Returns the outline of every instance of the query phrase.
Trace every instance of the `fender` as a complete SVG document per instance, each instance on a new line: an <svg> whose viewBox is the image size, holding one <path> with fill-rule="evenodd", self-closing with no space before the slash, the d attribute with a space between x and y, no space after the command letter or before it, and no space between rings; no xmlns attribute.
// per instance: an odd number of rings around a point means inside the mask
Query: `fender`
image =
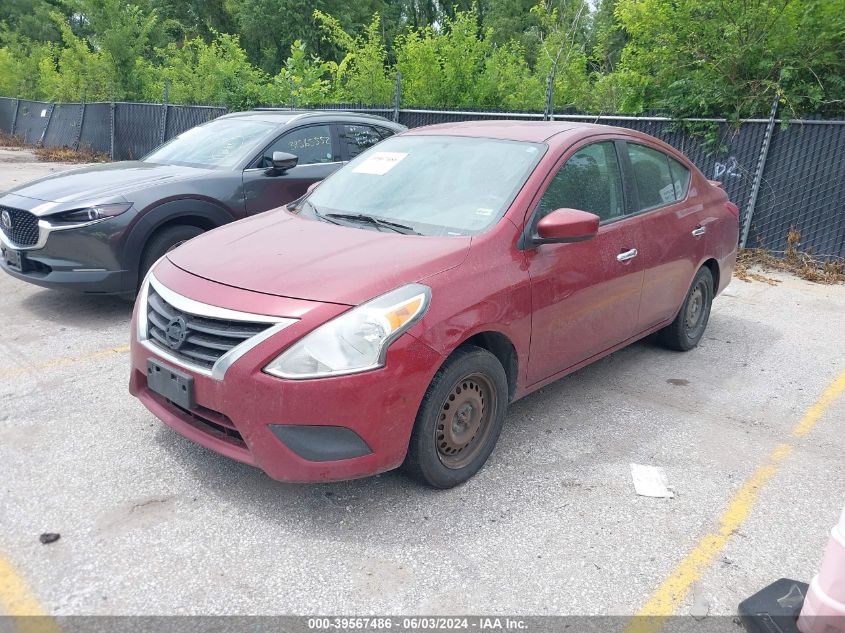
<svg viewBox="0 0 845 633"><path fill-rule="evenodd" d="M194 198L181 198L162 203L142 213L139 220L132 226L123 248L123 267L131 274L137 274L138 269L143 250L149 238L155 230L166 223L179 218L190 216L202 218L215 228L236 220L232 213L223 206L206 200Z"/></svg>

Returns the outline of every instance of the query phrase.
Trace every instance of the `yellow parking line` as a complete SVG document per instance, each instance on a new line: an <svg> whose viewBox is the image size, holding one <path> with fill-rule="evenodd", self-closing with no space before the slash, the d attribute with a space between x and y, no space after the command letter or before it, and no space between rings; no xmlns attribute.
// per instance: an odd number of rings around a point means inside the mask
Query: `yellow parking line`
<svg viewBox="0 0 845 633"><path fill-rule="evenodd" d="M662 627L666 619L673 614L685 599L694 583L699 580L749 515L762 488L778 470L779 466L791 453L794 447L793 443L781 443L775 447L765 464L758 468L733 497L720 518L718 531L705 535L652 595L625 629L625 633L657 633ZM843 371L807 411L791 433L792 438L800 438L811 431L831 404L845 391L845 371Z"/></svg>
<svg viewBox="0 0 845 633"><path fill-rule="evenodd" d="M792 434L795 437L802 437L808 433L813 428L830 404L845 392L845 370L837 378L825 391L816 403L813 404L807 411L801 422L794 427Z"/></svg>
<svg viewBox="0 0 845 633"><path fill-rule="evenodd" d="M7 378L72 364L80 362L85 362L128 352L130 346L121 346L74 357L63 357L39 364L7 370L0 370L0 378Z"/></svg>
<svg viewBox="0 0 845 633"><path fill-rule="evenodd" d="M59 633L59 629L55 622L45 611L30 591L25 581L19 576L10 562L0 555L0 614L16 618L16 628L21 633Z"/></svg>

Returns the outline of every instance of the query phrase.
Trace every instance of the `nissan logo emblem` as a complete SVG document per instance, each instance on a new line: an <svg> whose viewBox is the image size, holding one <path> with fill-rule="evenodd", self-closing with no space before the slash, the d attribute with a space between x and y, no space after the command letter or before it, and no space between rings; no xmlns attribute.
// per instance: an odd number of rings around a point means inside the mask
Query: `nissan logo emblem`
<svg viewBox="0 0 845 633"><path fill-rule="evenodd" d="M169 321L164 331L166 344L173 350L179 350L184 343L187 337L187 325L185 319L180 316L176 316Z"/></svg>
<svg viewBox="0 0 845 633"><path fill-rule="evenodd" d="M0 215L0 223L4 229L11 230L12 228L12 221L10 213L4 209Z"/></svg>

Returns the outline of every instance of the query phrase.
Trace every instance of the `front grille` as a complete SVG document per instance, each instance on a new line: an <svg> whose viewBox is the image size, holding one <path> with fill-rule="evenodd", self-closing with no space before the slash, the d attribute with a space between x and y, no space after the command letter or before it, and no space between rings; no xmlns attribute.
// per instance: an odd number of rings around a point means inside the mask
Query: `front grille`
<svg viewBox="0 0 845 633"><path fill-rule="evenodd" d="M192 410L185 409L169 401L169 403L185 415L189 417L191 423L197 428L207 433L218 437L241 447L247 448L242 436L228 417L220 413L198 405Z"/></svg>
<svg viewBox="0 0 845 633"><path fill-rule="evenodd" d="M217 360L237 345L267 329L272 324L219 319L195 315L179 310L170 304L150 286L148 293L147 310L149 339L168 352L192 364L211 369Z"/></svg>
<svg viewBox="0 0 845 633"><path fill-rule="evenodd" d="M35 215L27 211L3 206L0 206L0 228L9 240L18 246L27 247L37 244L39 236L38 219ZM11 227L6 225L11 222Z"/></svg>
<svg viewBox="0 0 845 633"><path fill-rule="evenodd" d="M197 404L194 409L186 409L169 400L164 398L158 394L152 393L153 397L164 405L171 408L174 413L181 415L182 419L201 431L210 435L226 441L241 448L247 448L244 438L229 418L223 414Z"/></svg>

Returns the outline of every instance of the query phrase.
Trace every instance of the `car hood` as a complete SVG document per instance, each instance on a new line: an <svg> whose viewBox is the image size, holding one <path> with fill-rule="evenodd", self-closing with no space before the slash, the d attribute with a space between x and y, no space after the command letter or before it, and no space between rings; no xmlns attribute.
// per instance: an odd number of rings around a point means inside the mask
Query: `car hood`
<svg viewBox="0 0 845 633"><path fill-rule="evenodd" d="M44 178L15 187L6 193L17 196L57 204L65 204L77 202L86 204L105 200L111 198L122 197L131 202L131 193L136 190L207 174L209 170L184 166L155 164L136 161L92 165L51 175Z"/></svg>
<svg viewBox="0 0 845 633"><path fill-rule="evenodd" d="M191 240L166 256L174 265L197 276L226 285L271 295L349 305L356 305L408 283L419 282L430 276L459 265L467 256L472 238L411 236L337 225L299 218L280 209L221 227Z"/></svg>

